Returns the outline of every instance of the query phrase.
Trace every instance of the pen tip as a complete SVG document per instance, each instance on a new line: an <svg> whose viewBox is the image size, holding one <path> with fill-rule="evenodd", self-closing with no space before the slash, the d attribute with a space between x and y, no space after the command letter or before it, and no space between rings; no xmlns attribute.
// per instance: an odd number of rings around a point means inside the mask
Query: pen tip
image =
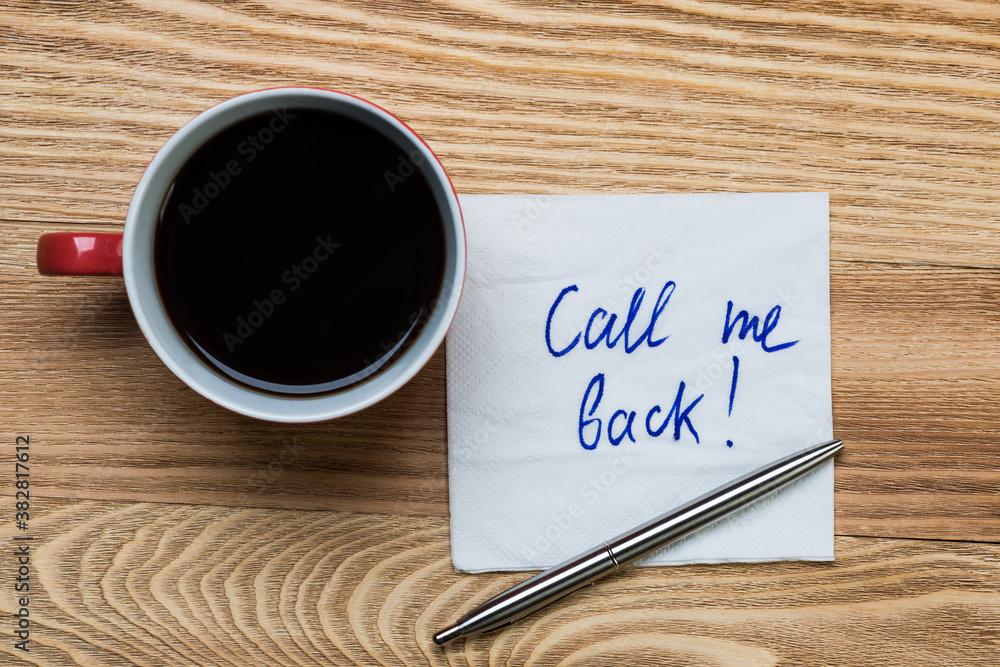
<svg viewBox="0 0 1000 667"><path fill-rule="evenodd" d="M433 641L438 645L443 645L456 639L463 635L458 626L452 626L437 633L433 636Z"/></svg>

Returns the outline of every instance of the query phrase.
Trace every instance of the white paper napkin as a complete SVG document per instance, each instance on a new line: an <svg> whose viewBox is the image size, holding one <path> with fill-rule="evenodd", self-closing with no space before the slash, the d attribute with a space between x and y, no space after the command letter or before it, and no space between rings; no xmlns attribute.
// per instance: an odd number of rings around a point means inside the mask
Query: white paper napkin
<svg viewBox="0 0 1000 667"><path fill-rule="evenodd" d="M450 496L453 563L460 572L536 569L551 566L787 453L832 438L830 367L828 195L824 193L569 196L479 195L460 198L467 228L468 270L462 301L448 338L447 361ZM648 564L833 558L833 476L830 462L778 494L650 556ZM629 332L621 333L631 309ZM607 336L600 335L616 314Z"/></svg>

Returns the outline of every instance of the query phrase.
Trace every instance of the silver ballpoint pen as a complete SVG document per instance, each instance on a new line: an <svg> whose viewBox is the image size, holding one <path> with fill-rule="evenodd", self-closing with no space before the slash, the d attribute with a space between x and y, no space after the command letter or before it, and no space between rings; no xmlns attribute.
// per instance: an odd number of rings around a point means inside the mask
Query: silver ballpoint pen
<svg viewBox="0 0 1000 667"><path fill-rule="evenodd" d="M778 490L829 459L844 448L841 440L835 440L801 450L755 470L645 523L588 551L538 574L494 597L462 617L453 625L433 636L434 642L439 646L465 636L506 626L641 558L678 539L702 528Z"/></svg>

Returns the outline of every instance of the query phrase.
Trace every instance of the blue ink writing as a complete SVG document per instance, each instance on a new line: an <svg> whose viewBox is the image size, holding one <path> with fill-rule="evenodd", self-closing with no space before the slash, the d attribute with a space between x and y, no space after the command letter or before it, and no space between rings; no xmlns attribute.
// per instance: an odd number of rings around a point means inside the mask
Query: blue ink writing
<svg viewBox="0 0 1000 667"><path fill-rule="evenodd" d="M740 327L738 338L743 341L748 333L752 333L753 340L759 342L763 350L769 353L774 352L794 346L798 340L768 346L767 336L777 327L781 312L781 305L775 305L767 314L758 333L759 318L755 315L751 318L746 310L739 311L735 318L732 318L733 302L729 301L727 307L726 319L722 337L722 343L727 343L738 323Z"/></svg>
<svg viewBox="0 0 1000 667"><path fill-rule="evenodd" d="M735 354L733 357L733 373L731 387L730 389L728 415L731 417L738 379L739 367L739 358ZM727 440L726 443L727 447L732 448L733 444L732 440Z"/></svg>
<svg viewBox="0 0 1000 667"><path fill-rule="evenodd" d="M584 449L592 450L595 449L599 441L602 428L602 421L598 418L593 418L588 420L584 420L584 414L587 403L593 389L597 384L597 395L587 415L587 416L592 417L598 406L603 395L605 377L603 373L598 373L590 382L584 395L580 410L579 428L578 432L580 442ZM597 426L597 431L592 442L588 442L584 433L585 428L596 422Z"/></svg>
<svg viewBox="0 0 1000 667"><path fill-rule="evenodd" d="M646 431L651 437L658 437L664 433L669 425L673 423L672 435L674 440L680 440L683 427L694 437L696 443L701 442L692 420L692 412L705 395L700 395L685 405L684 401L685 383L681 380L673 404L662 423L655 429L652 424L653 417L662 412L661 405L654 405L648 412L645 419ZM600 441L604 423L602 419L594 416L600 406L603 396L606 382L604 373L598 373L591 380L584 394L580 409L578 432L580 444L585 449L594 451ZM614 446L618 446L627 436L632 442L636 442L633 424L638 413L634 410L619 409L614 411L607 423L607 434L609 442Z"/></svg>
<svg viewBox="0 0 1000 667"><path fill-rule="evenodd" d="M557 297L549 311L546 323L545 336L547 346L551 354L556 357L563 356L573 349L579 341L580 337L579 332L570 344L562 350L557 352L552 346L551 339L551 323L556 310L564 297L570 292L577 292L579 288L575 285L570 285L563 289Z"/></svg>
<svg viewBox="0 0 1000 667"><path fill-rule="evenodd" d="M732 412L738 378L739 366L739 358L734 355L733 358L733 364L734 364L732 380L729 398L729 404L728 415L731 416Z"/></svg>
<svg viewBox="0 0 1000 667"><path fill-rule="evenodd" d="M633 411L628 413L624 410L617 410L612 416L608 424L608 435L610 443L615 446L619 445L627 434L632 443L636 442L632 430L632 425L637 412ZM619 436L615 437L613 430L615 420L620 416L628 417L625 428Z"/></svg>
<svg viewBox="0 0 1000 667"><path fill-rule="evenodd" d="M654 414L661 412L660 406L656 405L651 408L646 418L646 427L649 434L654 437L658 437L665 429L673 418L674 424L673 436L675 441L680 439L682 425L686 425L688 429L695 438L696 443L700 442L699 436L692 423L689 414L705 395L701 394L682 410L683 395L685 388L685 383L681 381L673 404L664 421L659 428L654 430L650 424Z"/></svg>
<svg viewBox="0 0 1000 667"><path fill-rule="evenodd" d="M614 349L621 339L626 354L631 354L645 342L650 349L661 345L669 336L665 335L657 339L654 334L655 327L676 288L674 281L667 281L661 290L649 315L646 327L635 340L631 340L633 327L639 315L646 293L645 288L637 288L633 294L624 323L615 335L614 329L619 316L602 308L597 308L593 311L583 332L577 332L573 339L562 349L556 350L553 344L551 335L552 323L558 308L568 293L580 291L576 285L567 286L558 295L550 308L546 322L545 333L546 344L549 351L555 358L567 354L577 346L582 335L585 349L594 349L603 341L607 348ZM595 330L602 322L604 327L595 335Z"/></svg>

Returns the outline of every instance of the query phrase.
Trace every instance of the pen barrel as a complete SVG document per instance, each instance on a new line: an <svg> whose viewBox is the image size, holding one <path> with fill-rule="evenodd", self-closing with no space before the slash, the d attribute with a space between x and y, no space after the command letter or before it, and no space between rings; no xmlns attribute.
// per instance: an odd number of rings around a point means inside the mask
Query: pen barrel
<svg viewBox="0 0 1000 667"><path fill-rule="evenodd" d="M491 630L507 625L547 606L619 568L604 544L583 554L577 556L528 579L489 600L461 618L448 630L454 630L456 636ZM444 643L449 639L444 637L435 637L435 642Z"/></svg>
<svg viewBox="0 0 1000 667"><path fill-rule="evenodd" d="M801 451L778 460L730 482L607 542L607 548L620 566L624 567L683 537L709 525L769 495L794 481L831 458L844 447L841 440L834 440Z"/></svg>
<svg viewBox="0 0 1000 667"><path fill-rule="evenodd" d="M633 562L778 490L831 458L844 447L840 440L833 440L792 454L751 472L586 552L538 574L489 600L434 636L435 643L444 644L465 635L496 629L510 624Z"/></svg>

